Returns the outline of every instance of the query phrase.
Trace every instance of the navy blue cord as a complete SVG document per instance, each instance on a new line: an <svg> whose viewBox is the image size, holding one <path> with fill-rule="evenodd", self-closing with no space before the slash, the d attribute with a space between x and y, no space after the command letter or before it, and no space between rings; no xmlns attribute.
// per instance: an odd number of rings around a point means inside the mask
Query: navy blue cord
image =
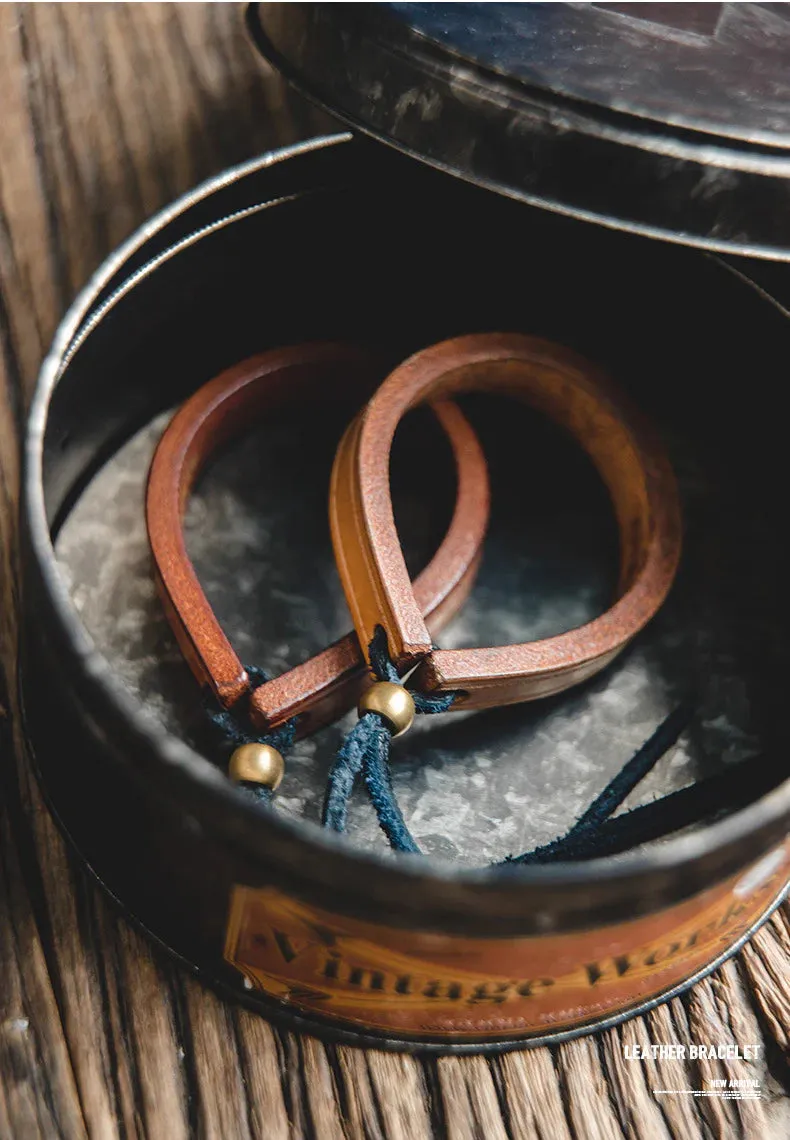
<svg viewBox="0 0 790 1140"><path fill-rule="evenodd" d="M681 735L693 715L691 705L686 702L673 711L617 775L610 782L565 835L521 855L508 857L503 863L520 865L582 860L614 854L682 828L700 819L731 807L742 798L744 763L613 818L613 813ZM421 853L404 820L394 792L389 761L391 730L380 714L369 712L361 717L340 748L329 775L323 815L324 826L340 832L346 830L349 800L358 776L362 774L380 824L394 850ZM233 746L257 742L269 744L284 754L291 748L295 737L296 717L267 735L254 731L246 711L222 709L213 701L205 706L208 718ZM377 680L402 683L388 652L386 632L378 626L369 648L371 670ZM457 693L433 696L410 690L418 713L429 715L449 710ZM271 790L255 783L242 783L238 786L257 802L270 802ZM246 667L254 689L270 679L263 669Z"/></svg>
<svg viewBox="0 0 790 1140"><path fill-rule="evenodd" d="M637 785L642 781L655 765L676 742L693 717L693 709L689 703L684 703L669 714L654 733L604 789L562 839L556 840L548 846L563 845L572 847L582 833L591 833L613 814ZM531 856L536 852L525 853Z"/></svg>
<svg viewBox="0 0 790 1140"><path fill-rule="evenodd" d="M392 734L384 719L376 712L366 712L348 734L336 757L329 774L323 812L323 826L339 832L346 831L349 800L358 775L362 773L380 825L392 847L400 851L420 854L420 849L410 832L397 802L392 784L389 762L389 750ZM401 679L389 655L386 631L378 625L369 647L370 668L376 680L402 684ZM455 693L432 696L410 690L417 714L430 715L447 711L456 697Z"/></svg>
<svg viewBox="0 0 790 1140"><path fill-rule="evenodd" d="M366 786L380 825L392 847L397 850L419 854L420 849L410 832L403 817L394 792L389 761L390 743L391 736L387 726L382 722L382 731L375 732L365 755L366 762L364 772ZM372 719L382 720L376 714L365 714Z"/></svg>
<svg viewBox="0 0 790 1140"><path fill-rule="evenodd" d="M674 710L604 789L565 835L522 855L508 857L504 862L522 864L581 859L612 853L685 826L703 810L713 811L726 804L727 796L720 793L720 780L716 781L717 794L711 798L707 781L611 819L631 791L641 782L685 730L694 712L686 701ZM330 771L324 805L323 825L341 833L347 828L348 805L357 777L362 773L380 825L394 850L421 853L405 822L394 793L389 763L390 729L379 713L366 712L347 736ZM386 632L378 626L369 647L370 668L376 680L402 683L388 652ZM448 710L458 693L429 696L411 690L417 712L430 714Z"/></svg>
<svg viewBox="0 0 790 1140"><path fill-rule="evenodd" d="M344 741L329 775L323 815L324 826L340 832L346 831L348 804L357 776L363 771L367 789L377 814L380 824L392 846L397 850L418 853L419 849L408 829L394 794L389 763L389 750L391 731L382 717L374 712L368 712L361 717Z"/></svg>
<svg viewBox="0 0 790 1140"><path fill-rule="evenodd" d="M380 716L373 714L365 714L348 734L336 756L328 777L323 809L323 825L331 830L342 832L346 830L349 801L357 778L363 768L367 751L374 746L373 737L376 733L384 733L389 740L390 733Z"/></svg>
<svg viewBox="0 0 790 1140"><path fill-rule="evenodd" d="M508 858L505 863L525 864L558 861L575 861L619 853L635 846L661 837L736 806L745 806L744 788L749 787L748 803L754 800L772 787L768 765L758 780L754 783L755 765L750 759L734 765L723 772L604 821L598 827L568 835L520 856Z"/></svg>
<svg viewBox="0 0 790 1140"><path fill-rule="evenodd" d="M377 681L387 681L399 684L403 683L389 655L386 631L381 626L377 626L369 646L368 652L371 670ZM410 688L416 712L427 715L436 714L448 711L458 694L454 692L436 695L424 694Z"/></svg>
<svg viewBox="0 0 790 1140"><path fill-rule="evenodd" d="M204 701L204 707L207 717L221 734L236 747L251 743L260 743L272 746L285 756L292 746L295 738L296 718L292 718L276 729L266 734L258 733L252 725L247 711L241 712L237 705L232 709L226 709L218 705L212 696ZM250 798L260 802L269 803L274 795L271 789L253 782L242 782L238 785ZM245 666L245 670L252 683L252 692L270 679L265 670L256 666Z"/></svg>

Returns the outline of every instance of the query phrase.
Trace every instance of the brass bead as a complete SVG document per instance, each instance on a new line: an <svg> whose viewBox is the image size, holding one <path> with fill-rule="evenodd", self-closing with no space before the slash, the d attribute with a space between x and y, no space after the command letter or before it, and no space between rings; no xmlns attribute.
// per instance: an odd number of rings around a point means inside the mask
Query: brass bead
<svg viewBox="0 0 790 1140"><path fill-rule="evenodd" d="M412 724L415 713L414 701L410 693L401 685L390 682L376 682L362 694L357 708L360 716L367 712L375 712L387 721L393 732L393 737L399 736L406 732Z"/></svg>
<svg viewBox="0 0 790 1140"><path fill-rule="evenodd" d="M263 785L274 791L279 785L283 777L285 768L284 760L280 752L272 746L261 743L247 743L236 748L230 757L229 768L229 778L235 782L249 782Z"/></svg>

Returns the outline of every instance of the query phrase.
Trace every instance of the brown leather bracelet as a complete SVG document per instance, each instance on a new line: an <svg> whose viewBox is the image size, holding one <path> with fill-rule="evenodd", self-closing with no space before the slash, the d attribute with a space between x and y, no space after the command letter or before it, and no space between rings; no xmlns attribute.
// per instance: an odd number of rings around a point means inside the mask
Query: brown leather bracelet
<svg viewBox="0 0 790 1140"><path fill-rule="evenodd" d="M246 426L254 415L273 413L302 399L331 401L340 390L364 401L379 380L370 358L354 346L318 343L272 350L235 365L201 388L181 407L162 436L151 465L146 496L146 520L159 591L171 625L185 657L200 684L209 686L222 706L229 709L248 698L250 718L256 728L267 732L300 713L298 729L300 736L326 723L353 705L366 678L364 657L353 632L288 672L255 688L208 603L186 550L182 527L184 507L198 474L212 453ZM414 582L414 599L427 625L436 630L456 612L468 593L476 571L488 517L488 481L486 465L477 438L460 410L452 402L442 401L431 405L451 444L456 466L457 490L455 510L449 528L432 560Z"/></svg>
<svg viewBox="0 0 790 1140"><path fill-rule="evenodd" d="M418 353L394 370L348 429L337 452L330 493L330 520L337 564L361 644L369 646L378 625L386 631L391 657L400 670L419 664L409 686L422 691L461 691L453 707L480 708L509 704L557 693L591 676L608 664L657 611L672 584L681 550L681 525L677 486L666 454L644 420L598 369L574 353L542 339L515 334L477 334L446 341ZM570 431L591 457L611 493L620 533L620 580L617 600L606 613L575 630L535 642L487 648L436 651L413 595L396 535L388 486L388 457L395 429L404 412L421 402L469 390L500 392L521 398Z"/></svg>

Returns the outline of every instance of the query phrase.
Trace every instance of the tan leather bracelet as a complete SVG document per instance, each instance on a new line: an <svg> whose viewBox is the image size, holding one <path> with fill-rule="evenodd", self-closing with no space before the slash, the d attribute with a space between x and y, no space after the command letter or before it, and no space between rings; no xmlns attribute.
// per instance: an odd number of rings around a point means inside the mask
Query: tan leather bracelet
<svg viewBox="0 0 790 1140"><path fill-rule="evenodd" d="M431 346L396 368L347 430L336 455L330 494L330 521L337 564L361 644L369 646L378 625L386 631L392 661L402 670L419 664L409 686L424 692L461 692L453 707L482 708L519 702L557 693L591 676L608 664L655 614L672 584L681 550L681 524L677 487L669 461L654 433L628 401L597 368L574 353L542 339L515 334L468 335ZM395 529L388 484L389 453L395 429L403 414L418 403L470 390L497 392L521 398L567 429L590 455L610 492L620 533L620 579L617 599L606 613L575 630L534 642L498 647L451 650L435 650L410 585Z"/></svg>
<svg viewBox="0 0 790 1140"><path fill-rule="evenodd" d="M332 401L338 392L365 400L378 380L374 364L364 352L350 345L316 343L272 350L235 365L198 390L175 415L159 443L150 469L146 500L146 520L158 587L171 625L185 657L200 684L208 685L222 706L228 709L247 699L253 725L265 733L300 713L298 731L302 735L329 721L354 704L365 681L365 661L353 632L283 675L254 688L243 665L223 631L206 598L186 550L182 528L184 507L198 474L212 454L247 425L253 417L276 412L302 399ZM452 402L442 401L431 405L453 449L457 480L456 506L449 528L432 560L414 582L414 598L427 626L437 629L456 612L471 588L488 519L488 481L485 461L476 437L461 411Z"/></svg>

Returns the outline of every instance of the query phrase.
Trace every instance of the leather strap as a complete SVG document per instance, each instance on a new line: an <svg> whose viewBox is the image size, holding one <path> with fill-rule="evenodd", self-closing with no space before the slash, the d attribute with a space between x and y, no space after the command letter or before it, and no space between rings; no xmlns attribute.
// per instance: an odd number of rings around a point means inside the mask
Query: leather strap
<svg viewBox="0 0 790 1140"><path fill-rule="evenodd" d="M379 378L370 357L354 346L318 343L267 351L232 367L198 390L178 411L161 438L150 469L146 500L146 520L159 592L181 650L200 684L209 686L223 707L230 708L246 698L254 725L265 733L300 713L300 736L335 718L352 706L366 680L365 661L353 632L302 664L253 690L250 679L208 603L186 550L182 527L184 509L195 480L211 455L257 417L303 401L332 401L339 390L362 401L369 396ZM472 585L488 520L488 480L485 462L477 438L458 407L443 400L431 406L453 449L457 480L456 507L448 530L433 559L414 582L414 601L428 628L437 629L457 611Z"/></svg>
<svg viewBox="0 0 790 1140"><path fill-rule="evenodd" d="M392 659L400 670L419 665L409 684L422 691L463 691L453 708L481 708L515 703L557 693L590 677L607 665L654 615L672 584L681 551L681 521L676 483L669 461L654 433L628 401L596 367L574 353L542 339L515 334L477 334L449 340L419 352L393 371L348 429L337 452L331 483L330 520L337 563L360 642L369 647L377 625L386 629ZM609 490L618 521L620 538L620 579L617 599L606 613L576 630L535 642L480 649L436 650L411 588L395 530L388 485L389 452L396 426L405 412L420 402L470 390L487 390L521 398L567 429L590 455Z"/></svg>

